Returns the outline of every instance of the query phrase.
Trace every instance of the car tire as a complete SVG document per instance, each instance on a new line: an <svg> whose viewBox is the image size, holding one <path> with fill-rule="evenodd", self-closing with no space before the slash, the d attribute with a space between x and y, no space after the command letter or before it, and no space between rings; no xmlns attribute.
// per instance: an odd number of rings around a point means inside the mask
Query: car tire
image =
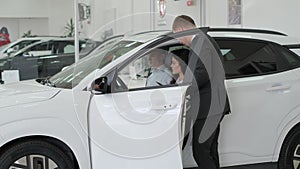
<svg viewBox="0 0 300 169"><path fill-rule="evenodd" d="M44 166L44 165L48 165L45 168L50 168L74 169L75 167L72 157L58 147L45 141L39 140L25 140L27 141L20 142L10 145L6 147L2 150L0 150L0 169L7 169L21 165L20 169L21 168L27 168L31 169L40 168L44 168ZM20 165L19 161L26 161ZM30 164L25 160L29 160Z"/></svg>
<svg viewBox="0 0 300 169"><path fill-rule="evenodd" d="M281 150L278 163L278 169L296 169L300 168L300 127L298 127L294 129L288 135L283 144Z"/></svg>

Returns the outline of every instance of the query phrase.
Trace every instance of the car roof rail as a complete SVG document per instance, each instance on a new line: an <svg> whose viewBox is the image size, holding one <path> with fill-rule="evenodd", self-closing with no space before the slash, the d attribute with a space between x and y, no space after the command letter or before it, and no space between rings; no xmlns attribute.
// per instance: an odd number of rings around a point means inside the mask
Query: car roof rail
<svg viewBox="0 0 300 169"><path fill-rule="evenodd" d="M172 32L169 30L148 30L150 31L145 31L131 34L129 35L139 35L147 33L151 33L154 32L152 33L159 32L165 32L163 31Z"/></svg>
<svg viewBox="0 0 300 169"><path fill-rule="evenodd" d="M126 36L123 34L120 34L116 35L110 36L105 39L102 41L100 42L105 42L110 40L113 39L121 37L122 37Z"/></svg>
<svg viewBox="0 0 300 169"><path fill-rule="evenodd" d="M300 44L290 44L288 45L283 45L283 46L288 48L289 49L300 49Z"/></svg>
<svg viewBox="0 0 300 169"><path fill-rule="evenodd" d="M22 38L34 38L38 37L36 38L43 37L41 38L45 37L48 37L53 38L51 37L56 38L66 38L67 36L62 35L64 36L56 35L28 35L30 36L26 36Z"/></svg>
<svg viewBox="0 0 300 169"><path fill-rule="evenodd" d="M256 33L271 34L275 35L288 36L287 34L281 32L269 30L257 29L241 28L209 28L208 26L208 32L241 32Z"/></svg>

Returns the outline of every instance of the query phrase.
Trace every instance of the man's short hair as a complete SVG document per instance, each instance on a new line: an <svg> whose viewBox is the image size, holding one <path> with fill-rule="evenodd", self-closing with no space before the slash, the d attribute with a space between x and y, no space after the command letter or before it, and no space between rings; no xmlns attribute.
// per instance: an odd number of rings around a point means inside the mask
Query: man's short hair
<svg viewBox="0 0 300 169"><path fill-rule="evenodd" d="M165 58L168 53L166 50L160 49L156 48L158 49L154 49L149 52L149 56L153 56L152 57L154 56L160 63L164 63Z"/></svg>
<svg viewBox="0 0 300 169"><path fill-rule="evenodd" d="M175 30L179 28L179 27L188 28L195 28L196 26L195 22L194 21L190 16L185 15L182 15L178 16L174 19L172 29Z"/></svg>

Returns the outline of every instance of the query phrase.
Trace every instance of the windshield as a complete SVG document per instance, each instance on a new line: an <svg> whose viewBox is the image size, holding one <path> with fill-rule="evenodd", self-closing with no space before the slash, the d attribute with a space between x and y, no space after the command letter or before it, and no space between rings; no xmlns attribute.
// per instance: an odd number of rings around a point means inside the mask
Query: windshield
<svg viewBox="0 0 300 169"><path fill-rule="evenodd" d="M101 49L106 46L113 44L116 42L121 40L124 36L122 35L119 35L112 37L102 41L95 41L91 40L87 41L86 46L83 50L80 51L80 55L81 57L79 58L82 58L87 55L91 53L98 53L100 49Z"/></svg>
<svg viewBox="0 0 300 169"><path fill-rule="evenodd" d="M97 41L88 40L86 43L84 48L80 51L80 55L82 56L86 56L87 55L96 47L101 43Z"/></svg>
<svg viewBox="0 0 300 169"><path fill-rule="evenodd" d="M97 69L101 69L102 68L114 60L115 60L126 53L142 44L143 43L132 41L119 41L104 47L96 53L94 53L82 59L76 64L74 64L59 73L55 75L49 79L52 83L54 83L56 87L63 88L68 88L70 89L74 87L84 78L93 71Z"/></svg>

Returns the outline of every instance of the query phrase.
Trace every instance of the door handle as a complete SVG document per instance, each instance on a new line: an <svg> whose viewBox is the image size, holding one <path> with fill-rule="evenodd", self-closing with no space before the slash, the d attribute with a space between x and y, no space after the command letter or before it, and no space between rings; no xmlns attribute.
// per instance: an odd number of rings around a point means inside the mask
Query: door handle
<svg viewBox="0 0 300 169"><path fill-rule="evenodd" d="M278 84L274 84L276 85L272 85L272 87L267 88L266 91L269 92L276 91L280 91L287 90L291 88L291 85L287 84L288 85Z"/></svg>
<svg viewBox="0 0 300 169"><path fill-rule="evenodd" d="M152 106L152 108L150 109L155 110L168 110L176 108L177 104L164 104L162 105L156 105Z"/></svg>

